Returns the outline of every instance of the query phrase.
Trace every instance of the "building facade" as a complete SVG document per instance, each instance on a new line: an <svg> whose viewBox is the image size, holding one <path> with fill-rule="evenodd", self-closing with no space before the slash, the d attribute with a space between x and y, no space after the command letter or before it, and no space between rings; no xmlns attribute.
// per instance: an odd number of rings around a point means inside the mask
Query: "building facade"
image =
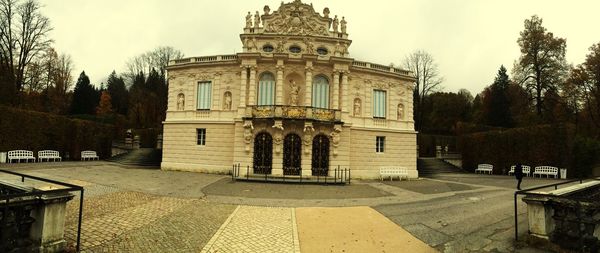
<svg viewBox="0 0 600 253"><path fill-rule="evenodd" d="M414 79L408 71L389 66L360 61L351 58L348 50L352 41L348 39L346 18L332 15L327 7L319 14L311 5L295 1L283 4L273 13L267 5L261 14L248 12L240 39L243 45L243 52L238 54L186 58L170 62L168 67L169 91L167 116L164 122L164 133L162 169L220 173L228 173L233 164L241 164L242 168L249 166L251 174L291 175L327 175L334 167L351 168L353 178L377 178L380 166L395 166L407 168L412 179L418 177L416 166L416 136L413 119L413 93Z"/></svg>

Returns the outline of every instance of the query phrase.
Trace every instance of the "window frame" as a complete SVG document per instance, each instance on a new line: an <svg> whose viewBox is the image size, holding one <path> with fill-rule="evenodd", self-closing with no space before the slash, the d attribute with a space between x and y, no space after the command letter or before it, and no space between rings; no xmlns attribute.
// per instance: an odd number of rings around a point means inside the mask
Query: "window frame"
<svg viewBox="0 0 600 253"><path fill-rule="evenodd" d="M376 136L376 153L381 154L385 152L385 136Z"/></svg>
<svg viewBox="0 0 600 253"><path fill-rule="evenodd" d="M206 128L196 128L197 146L206 146L206 136L207 136L206 132Z"/></svg>
<svg viewBox="0 0 600 253"><path fill-rule="evenodd" d="M212 98L212 81L208 81L204 80L206 81L199 81L197 82L196 91L196 110L201 110L205 111L207 110L211 110ZM203 96L201 96L200 91L201 93L201 88L200 90L201 85L209 85L208 89L202 89L203 91L207 91L207 94L203 94ZM204 101L204 99L208 100L209 101Z"/></svg>
<svg viewBox="0 0 600 253"><path fill-rule="evenodd" d="M330 109L330 85L331 87L330 80L324 75L320 74L313 77L311 100L311 106L315 108ZM318 83L317 80L324 80L326 83ZM317 87L322 86L324 87Z"/></svg>
<svg viewBox="0 0 600 253"><path fill-rule="evenodd" d="M266 106L275 105L276 87L277 84L276 79L274 74L270 72L265 72L260 75L260 76L258 84L258 87L256 99L256 105L261 106ZM273 79L267 80L263 80L263 78L268 75ZM263 85L267 85L268 83L266 82L272 82L272 84L268 87L263 87ZM263 92L265 93L267 94L263 94Z"/></svg>
<svg viewBox="0 0 600 253"><path fill-rule="evenodd" d="M372 106L373 118L378 119L386 119L387 117L387 92L386 90L378 89L374 89L373 92L373 101ZM378 102L378 98L377 93L383 93L383 100L382 102ZM381 112L378 110L382 109L383 111ZM382 105L382 108L377 107Z"/></svg>

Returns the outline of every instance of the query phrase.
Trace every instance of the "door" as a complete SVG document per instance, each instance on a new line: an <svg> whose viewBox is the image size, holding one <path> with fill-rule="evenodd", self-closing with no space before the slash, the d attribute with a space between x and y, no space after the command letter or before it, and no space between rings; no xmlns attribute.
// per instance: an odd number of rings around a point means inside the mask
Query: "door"
<svg viewBox="0 0 600 253"><path fill-rule="evenodd" d="M300 175L301 171L301 140L299 136L295 134L289 134L285 137L284 142L283 167L283 171L284 175Z"/></svg>
<svg viewBox="0 0 600 253"><path fill-rule="evenodd" d="M255 138L254 145L253 170L254 174L271 174L272 166L272 136L268 133L259 133Z"/></svg>
<svg viewBox="0 0 600 253"><path fill-rule="evenodd" d="M312 147L312 176L327 176L329 167L329 138L324 135L318 135L314 137Z"/></svg>

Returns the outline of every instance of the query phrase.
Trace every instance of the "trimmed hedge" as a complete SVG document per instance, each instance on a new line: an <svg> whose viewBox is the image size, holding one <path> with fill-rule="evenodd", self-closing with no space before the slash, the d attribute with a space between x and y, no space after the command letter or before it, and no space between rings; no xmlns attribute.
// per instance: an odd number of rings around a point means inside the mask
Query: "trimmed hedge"
<svg viewBox="0 0 600 253"><path fill-rule="evenodd" d="M114 136L114 131L113 126L84 120L72 119L62 116L45 113L23 110L2 106L0 106L0 152L6 152L12 150L21 149L33 151L35 156L37 156L37 151L47 149L59 151L64 158L68 151L70 159L80 160L80 152L83 150L95 150L101 158L105 158L110 157L111 151L111 143Z"/></svg>
<svg viewBox="0 0 600 253"><path fill-rule="evenodd" d="M569 169L568 176L570 177L575 176L572 169L575 165L573 157L573 153L575 145L575 128L573 125L566 124L562 125L542 125L524 128L515 128L507 130L499 130L476 133L459 136L458 141L458 146L462 156L463 168L467 170L474 171L478 164L482 163L486 163L494 165L494 174L506 174L512 165L519 163L532 166L537 166L546 165Z"/></svg>

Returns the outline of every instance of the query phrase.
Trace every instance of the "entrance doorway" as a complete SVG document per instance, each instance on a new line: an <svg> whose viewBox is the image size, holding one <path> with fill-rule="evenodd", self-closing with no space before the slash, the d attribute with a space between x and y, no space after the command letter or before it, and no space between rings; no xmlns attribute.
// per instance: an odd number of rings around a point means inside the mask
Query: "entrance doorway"
<svg viewBox="0 0 600 253"><path fill-rule="evenodd" d="M254 174L271 174L272 166L272 136L268 133L265 132L257 134L255 138L254 145L253 166L253 170Z"/></svg>
<svg viewBox="0 0 600 253"><path fill-rule="evenodd" d="M284 140L283 166L283 175L300 175L301 171L301 141L300 137L296 134L288 134Z"/></svg>
<svg viewBox="0 0 600 253"><path fill-rule="evenodd" d="M313 176L327 176L329 167L329 138L325 135L321 135L314 136L312 147L312 168L311 168Z"/></svg>

